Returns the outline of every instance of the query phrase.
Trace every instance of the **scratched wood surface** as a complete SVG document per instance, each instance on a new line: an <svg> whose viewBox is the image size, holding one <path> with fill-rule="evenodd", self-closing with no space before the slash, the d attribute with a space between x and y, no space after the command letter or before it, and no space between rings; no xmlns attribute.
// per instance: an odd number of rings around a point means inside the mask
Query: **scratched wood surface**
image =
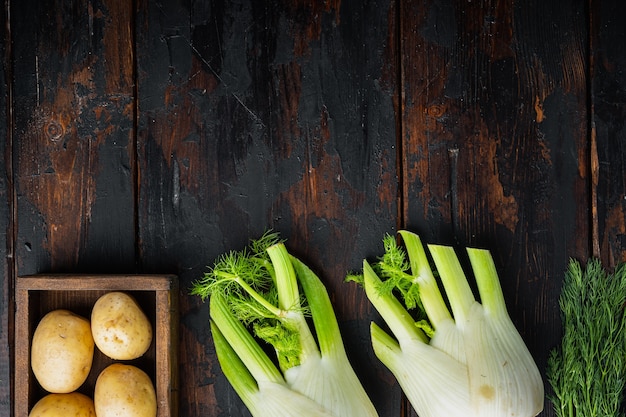
<svg viewBox="0 0 626 417"><path fill-rule="evenodd" d="M626 254L626 133L625 126L626 112L626 53L620 40L626 38L626 28L620 21L626 14L626 4L622 2L592 2L590 9L593 17L591 27L591 48L592 76L590 85L592 101L591 138L598 151L593 160L594 169L591 178L595 204L593 213L594 227L592 235L593 251L610 264L625 260Z"/></svg>
<svg viewBox="0 0 626 417"><path fill-rule="evenodd" d="M7 85L10 75L8 68L7 61L3 60L2 69L0 73L0 116L3 121L0 125L0 152L4 157L0 159L0 240L6 243L0 245L0 257L3 261L0 270L0 415L11 415L11 388L12 372L12 322L13 318L11 302L13 298L13 273L11 269L12 261L12 254L10 248L13 238L11 204L12 199L11 172L11 158L6 156L10 153L10 132L6 117L9 106L8 96L9 92ZM0 31L0 56L6 56L8 35L5 31ZM6 11L3 7L0 11L0 22L7 22L7 17Z"/></svg>
<svg viewBox="0 0 626 417"><path fill-rule="evenodd" d="M0 415L11 414L13 287L20 275L52 272L177 274L180 280L179 413L183 417L249 415L221 373L209 331L207 305L187 294L188 287L221 252L240 248L269 227L281 232L291 250L322 275L334 301L349 355L382 417L415 417L391 374L377 361L369 345L369 322L379 319L360 289L342 281L347 270L359 269L362 259L380 255L382 236L405 226L431 242L488 247L494 254L511 316L542 370L560 332L557 300L567 259L600 256L609 266L626 259L626 130L626 52L623 48L625 7L619 0L441 1L224 1L8 0L1 11L3 71L0 75L0 146L5 157L0 160L0 232L3 236L0 302ZM547 402L543 416L555 415Z"/></svg>

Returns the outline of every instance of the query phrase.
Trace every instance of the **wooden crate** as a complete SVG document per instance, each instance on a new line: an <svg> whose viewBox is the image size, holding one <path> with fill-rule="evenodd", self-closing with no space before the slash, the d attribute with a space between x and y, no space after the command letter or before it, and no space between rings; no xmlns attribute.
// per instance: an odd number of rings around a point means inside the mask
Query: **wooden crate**
<svg viewBox="0 0 626 417"><path fill-rule="evenodd" d="M30 409L46 392L39 386L30 366L30 345L34 331L40 319L47 313L55 309L64 308L74 312L86 318L90 317L92 306L101 295L111 291L123 291L132 295L149 318L153 327L153 341L147 352L141 357L132 361L123 361L137 366L145 371L151 378L155 386L158 409L157 417L177 417L177 389L178 385L177 362L177 339L178 317L177 301L178 283L174 275L35 275L16 278L15 347L15 397L14 402L15 417L27 417ZM92 397L97 376L105 367L116 361L105 356L96 347L91 371L87 379L78 391Z"/></svg>

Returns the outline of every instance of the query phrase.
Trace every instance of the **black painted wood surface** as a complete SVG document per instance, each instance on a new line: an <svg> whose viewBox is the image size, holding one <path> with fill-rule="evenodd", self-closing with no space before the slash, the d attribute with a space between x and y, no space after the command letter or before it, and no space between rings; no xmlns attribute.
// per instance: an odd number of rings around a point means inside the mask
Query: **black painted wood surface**
<svg viewBox="0 0 626 417"><path fill-rule="evenodd" d="M405 226L430 242L482 246L493 251L512 318L544 373L548 352L558 341L560 326L557 299L568 258L600 257L608 267L626 259L625 116L626 100L624 5L619 0L443 1L224 1L7 0L1 11L3 64L0 82L0 144L5 156L0 162L0 232L3 236L0 300L0 415L11 414L13 287L20 275L51 272L174 273L180 277L180 416L249 416L221 373L211 343L207 306L185 290L221 252L240 248L269 227L280 231L292 250L322 276L332 296L351 360L382 417L414 416L391 374L377 361L369 344L369 322L379 318L359 288L343 282L345 272L359 268L362 260L382 253L381 237ZM547 402L543 416L555 415Z"/></svg>

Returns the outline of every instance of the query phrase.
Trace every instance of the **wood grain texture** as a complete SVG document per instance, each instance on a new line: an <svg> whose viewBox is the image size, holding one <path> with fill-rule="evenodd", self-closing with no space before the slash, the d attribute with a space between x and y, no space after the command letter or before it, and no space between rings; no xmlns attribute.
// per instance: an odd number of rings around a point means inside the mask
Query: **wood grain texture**
<svg viewBox="0 0 626 417"><path fill-rule="evenodd" d="M49 0L36 2L16 2L11 5L14 64L13 94L14 133L13 154L19 219L16 250L21 274L49 271L68 271L117 272L134 266L134 141L133 38L131 3L111 1L83 1L69 2Z"/></svg>
<svg viewBox="0 0 626 417"><path fill-rule="evenodd" d="M5 243L0 245L0 257L3 261L0 267L0 414L9 416L11 412L12 396L11 384L13 328L13 277L13 262L12 243L13 239L11 202L13 198L13 193L11 175L11 160L10 156L11 144L7 120L9 105L9 91L7 83L11 75L10 63L7 58L10 54L10 49L7 41L9 38L7 30L1 30L0 35L0 54L3 58L0 70L0 121L0 155L3 155L0 159L0 241ZM0 25L4 28L8 27L6 8L0 7Z"/></svg>
<svg viewBox="0 0 626 417"><path fill-rule="evenodd" d="M626 260L626 131L624 121L626 117L626 74L624 70L626 59L622 41L626 35L626 30L622 22L626 15L626 5L621 2L613 2L591 1L592 18L591 55L593 74L591 89L593 112L592 124L597 155L597 171L594 184L596 188L596 207L595 218L597 230L596 243L597 251L596 255L609 267Z"/></svg>
<svg viewBox="0 0 626 417"><path fill-rule="evenodd" d="M360 288L342 283L347 270L359 268L363 258L377 252L384 233L395 227L396 202L395 163L394 71L387 68L389 20L396 16L386 2L343 6L333 3L250 2L194 5L186 10L175 4L140 2L138 6L139 128L139 233L142 266L147 269L176 271L181 277L181 288L187 289L223 251L242 248L250 238L259 237L267 227L280 231L288 241L288 247L322 276L331 293L351 356L379 408L398 415L400 393L392 378L374 359L369 342L369 319L373 313ZM181 384L181 413L185 415L248 415L222 375L211 344L207 305L182 293L181 298L181 360L195 384Z"/></svg>

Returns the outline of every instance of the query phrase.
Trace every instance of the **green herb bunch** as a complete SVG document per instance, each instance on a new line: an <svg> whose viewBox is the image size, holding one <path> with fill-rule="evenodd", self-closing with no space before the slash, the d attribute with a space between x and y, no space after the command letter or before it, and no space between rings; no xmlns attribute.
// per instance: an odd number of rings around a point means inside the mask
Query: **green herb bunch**
<svg viewBox="0 0 626 417"><path fill-rule="evenodd" d="M626 318L625 314L626 296L626 264L619 264L612 273L608 273L598 259L590 259L584 269L577 260L571 260L565 276L559 300L563 330L561 345L551 351L548 361L547 377L554 393L550 395L557 417L608 417L621 416L621 410L626 384Z"/></svg>

